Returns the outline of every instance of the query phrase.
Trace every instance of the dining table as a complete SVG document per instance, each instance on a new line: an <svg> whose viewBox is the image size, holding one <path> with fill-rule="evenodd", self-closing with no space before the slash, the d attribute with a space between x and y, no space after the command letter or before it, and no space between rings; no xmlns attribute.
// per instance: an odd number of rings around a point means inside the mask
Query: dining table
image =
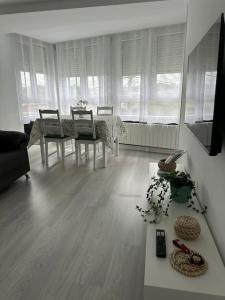
<svg viewBox="0 0 225 300"><path fill-rule="evenodd" d="M105 145L111 149L118 157L119 154L119 141L120 137L126 135L126 129L120 117L116 115L104 116L100 116L94 115L94 122L96 134L101 141L105 143ZM44 140L43 127L43 120L37 118L34 122L32 128L28 145L28 148L36 144L40 144L42 162L44 162L45 158ZM69 115L64 115L60 117L64 135L72 136L70 137L74 139L74 129L72 117Z"/></svg>

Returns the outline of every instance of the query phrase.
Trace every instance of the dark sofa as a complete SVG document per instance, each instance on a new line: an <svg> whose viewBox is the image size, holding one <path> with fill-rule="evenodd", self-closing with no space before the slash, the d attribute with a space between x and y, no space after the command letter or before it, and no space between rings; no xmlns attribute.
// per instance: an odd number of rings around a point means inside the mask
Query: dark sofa
<svg viewBox="0 0 225 300"><path fill-rule="evenodd" d="M26 134L20 132L12 131L0 131L0 191L9 185L9 184L23 175L25 175L29 172L30 168L28 155L27 151L28 137Z"/></svg>

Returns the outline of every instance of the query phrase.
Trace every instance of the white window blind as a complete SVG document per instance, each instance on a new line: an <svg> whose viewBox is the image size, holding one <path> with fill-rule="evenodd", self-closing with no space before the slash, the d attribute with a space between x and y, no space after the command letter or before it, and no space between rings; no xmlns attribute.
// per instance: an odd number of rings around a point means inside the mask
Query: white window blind
<svg viewBox="0 0 225 300"><path fill-rule="evenodd" d="M99 37L60 43L56 43L57 66L59 77L59 85L60 107L63 114L69 113L69 106L82 99L89 101L89 107L94 109L96 105L113 105L116 113L120 114L123 119L165 123L174 122L178 122L179 118L180 96L182 77L183 61L184 39L184 24L180 24L172 26L147 29Z"/></svg>
<svg viewBox="0 0 225 300"><path fill-rule="evenodd" d="M98 63L97 50L97 46L96 44L92 44L92 45L85 46L86 64L87 77L88 76L96 76L98 72Z"/></svg>
<svg viewBox="0 0 225 300"><path fill-rule="evenodd" d="M183 60L184 38L184 33L175 33L173 34L163 35L159 35L157 38L157 59L156 63L157 69L157 74L179 73L183 72L182 71L183 65Z"/></svg>
<svg viewBox="0 0 225 300"><path fill-rule="evenodd" d="M23 45L20 43L16 43L17 59L17 63L20 70L23 71L29 72L30 70L29 50L28 45Z"/></svg>
<svg viewBox="0 0 225 300"><path fill-rule="evenodd" d="M68 75L71 77L80 77L81 75L82 62L81 49L80 47L72 47L64 49L64 54L62 58L63 58L64 63L67 70Z"/></svg>
<svg viewBox="0 0 225 300"><path fill-rule="evenodd" d="M141 50L141 40L139 39L134 39L136 40L132 40L122 41L121 50L122 48L122 72L123 76L127 76L140 75L141 69L141 54L140 56Z"/></svg>

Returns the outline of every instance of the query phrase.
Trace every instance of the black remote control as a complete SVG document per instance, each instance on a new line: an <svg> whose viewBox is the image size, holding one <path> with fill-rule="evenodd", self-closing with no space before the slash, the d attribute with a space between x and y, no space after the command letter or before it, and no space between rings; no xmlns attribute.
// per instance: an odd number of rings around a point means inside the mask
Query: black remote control
<svg viewBox="0 0 225 300"><path fill-rule="evenodd" d="M156 256L161 258L165 258L166 256L166 245L165 234L165 230L156 229Z"/></svg>

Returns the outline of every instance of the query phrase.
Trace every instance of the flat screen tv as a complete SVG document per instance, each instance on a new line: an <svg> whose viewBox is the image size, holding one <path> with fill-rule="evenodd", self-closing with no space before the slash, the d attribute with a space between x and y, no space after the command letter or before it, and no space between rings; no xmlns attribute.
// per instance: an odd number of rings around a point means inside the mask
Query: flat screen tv
<svg viewBox="0 0 225 300"><path fill-rule="evenodd" d="M213 25L194 49L190 54L188 60L188 71L186 95L185 118L185 123L187 126L197 138L210 155L214 156L221 152L224 126L224 113L225 91L225 34L224 15L222 14L221 16Z"/></svg>

